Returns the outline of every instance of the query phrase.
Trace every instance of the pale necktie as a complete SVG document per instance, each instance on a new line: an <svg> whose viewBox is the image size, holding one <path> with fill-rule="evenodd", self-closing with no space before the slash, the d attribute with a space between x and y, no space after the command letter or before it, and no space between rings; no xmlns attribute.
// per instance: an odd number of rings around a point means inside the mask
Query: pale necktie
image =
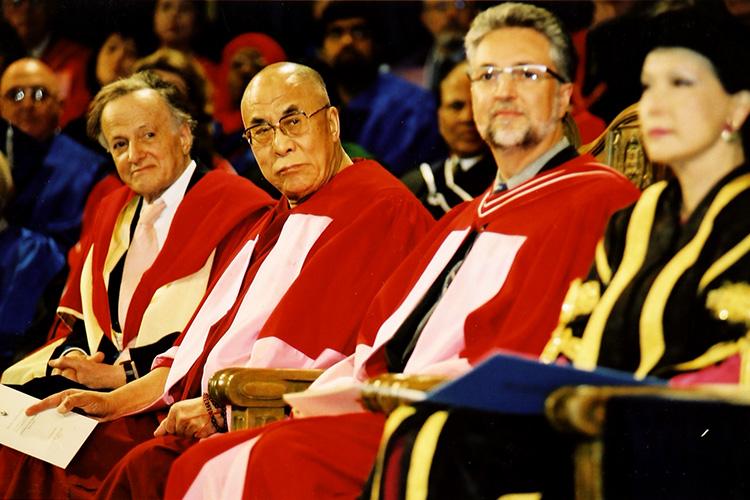
<svg viewBox="0 0 750 500"><path fill-rule="evenodd" d="M126 257L121 282L118 313L121 329L124 325L127 312L134 292L143 274L153 263L159 251L157 236L153 224L165 208L164 200L158 200L150 205L144 204L129 248Z"/></svg>

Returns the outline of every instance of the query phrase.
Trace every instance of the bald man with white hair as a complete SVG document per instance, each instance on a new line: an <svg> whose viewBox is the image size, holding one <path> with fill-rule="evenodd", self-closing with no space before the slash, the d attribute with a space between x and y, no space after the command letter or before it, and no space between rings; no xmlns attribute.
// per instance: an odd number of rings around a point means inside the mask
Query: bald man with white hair
<svg viewBox="0 0 750 500"><path fill-rule="evenodd" d="M405 187L374 160L351 160L341 147L338 109L330 105L323 81L313 69L292 63L276 63L259 72L248 85L241 104L245 135L264 176L283 194L276 207L246 234L238 249L173 348L156 359L151 373L112 392L66 391L50 397L30 409L33 414L50 408L65 412L78 408L109 423L100 425L66 471L3 449L1 470L19 470L29 481L6 490L0 496L37 494L53 496L77 495L96 486L110 472L98 493L104 497L156 498L162 495L171 462L200 439L227 429L224 415L207 394L207 381L217 370L234 365L263 368L325 368L349 356L356 343L356 333L371 300L392 271L433 223L431 216Z"/></svg>

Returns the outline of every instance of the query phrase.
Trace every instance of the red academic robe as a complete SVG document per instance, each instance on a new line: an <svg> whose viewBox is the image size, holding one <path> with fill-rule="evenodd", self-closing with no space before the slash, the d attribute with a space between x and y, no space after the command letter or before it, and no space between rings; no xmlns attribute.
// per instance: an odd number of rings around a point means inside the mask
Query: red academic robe
<svg viewBox="0 0 750 500"><path fill-rule="evenodd" d="M207 281L188 285L185 278L195 276L200 272L209 275L214 264L209 258L218 250L218 254L228 251L222 243L240 222L254 224L268 211L272 201L265 192L236 176L220 172L208 172L187 191L174 216L165 243L153 264L143 275L134 293L126 318L121 318L125 339L135 338L137 347L150 345L164 336L184 327L206 290ZM106 270L112 267L114 241L121 241L122 225L129 226L130 220L124 214L135 205L135 192L124 186L104 198L97 209L97 218L86 241L82 242L84 258L72 271L58 308L86 322L86 346L92 354L99 347L103 336L112 339L109 297L105 280ZM4 372L2 383L21 384L45 374L47 361L67 340L61 330L59 337ZM189 299L193 296L192 309L183 312ZM174 286L176 282L185 283L184 287ZM160 300L153 300L158 291ZM142 326L145 316L148 323ZM147 366L152 362L144 359Z"/></svg>
<svg viewBox="0 0 750 500"><path fill-rule="evenodd" d="M451 210L391 277L374 301L364 321L356 354L330 370L320 378L334 384L346 378L362 380L386 371L383 348L472 230L479 233L464 262L424 327L403 372L453 374L469 368L493 349L505 349L538 356L557 322L561 305L571 280L586 275L593 257L595 246L611 213L636 201L639 193L625 178L584 155L538 175L518 187L496 195L487 194ZM246 498L295 498L356 497L364 481L376 452L383 425L383 416L350 412L336 416L320 416L280 422L270 427L234 433L211 439L192 448L174 463L167 489L167 499L208 491L219 496L243 490ZM283 468L272 459L283 455Z"/></svg>
<svg viewBox="0 0 750 500"><path fill-rule="evenodd" d="M431 216L405 187L374 161L362 160L345 169L309 198L290 210L286 198L255 227L250 230L234 257L224 264L224 272L213 283L203 303L173 350L165 355L163 363L171 367L164 398L167 402L199 396L204 391L209 369L203 367L206 362L215 370L225 362L257 367L326 367L350 354L356 342L356 333L367 306L388 276L433 224ZM124 457L109 476L103 495L118 495L131 485L133 498L153 498L162 486L174 454L197 441L168 436L147 441ZM75 460L75 476L29 458L24 461L25 475L41 486L58 480L57 494L86 494L81 485L91 486L94 476L81 477L89 468L97 473L112 466L123 456L121 447L105 458L100 451L96 455L98 463L89 465L89 461L108 442L110 431L116 441L121 439L122 424L101 423ZM118 420L131 421L141 431L144 414ZM0 485L9 472L0 464ZM6 494L20 494L25 490L8 490ZM155 429L155 420L152 416L151 432Z"/></svg>

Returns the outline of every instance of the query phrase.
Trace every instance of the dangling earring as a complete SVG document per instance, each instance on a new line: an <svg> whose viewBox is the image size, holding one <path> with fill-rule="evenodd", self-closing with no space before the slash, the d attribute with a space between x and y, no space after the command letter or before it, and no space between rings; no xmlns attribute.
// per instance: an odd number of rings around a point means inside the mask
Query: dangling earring
<svg viewBox="0 0 750 500"><path fill-rule="evenodd" d="M738 140L739 136L738 132L734 128L731 124L727 123L723 128L720 136L722 140L728 143L734 142L734 141Z"/></svg>

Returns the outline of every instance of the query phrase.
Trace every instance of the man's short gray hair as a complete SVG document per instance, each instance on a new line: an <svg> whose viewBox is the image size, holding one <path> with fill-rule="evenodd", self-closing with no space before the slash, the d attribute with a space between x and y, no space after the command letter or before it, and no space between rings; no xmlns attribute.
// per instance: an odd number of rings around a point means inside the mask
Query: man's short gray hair
<svg viewBox="0 0 750 500"><path fill-rule="evenodd" d="M477 47L486 35L495 30L503 28L530 28L545 36L550 42L550 57L557 67L556 69L566 81L571 82L575 73L577 61L570 37L566 32L558 18L545 9L527 4L508 2L488 9L478 15L474 20L465 38L465 47L469 62L474 60Z"/></svg>
<svg viewBox="0 0 750 500"><path fill-rule="evenodd" d="M189 109L188 103L175 86L163 80L151 71L141 71L129 77L112 82L101 89L94 98L89 106L87 121L87 132L90 137L98 141L108 151L108 146L102 132L101 125L102 114L107 104L119 98L140 90L149 89L156 91L167 105L177 125L187 124L192 132L195 128L196 123L187 110Z"/></svg>

